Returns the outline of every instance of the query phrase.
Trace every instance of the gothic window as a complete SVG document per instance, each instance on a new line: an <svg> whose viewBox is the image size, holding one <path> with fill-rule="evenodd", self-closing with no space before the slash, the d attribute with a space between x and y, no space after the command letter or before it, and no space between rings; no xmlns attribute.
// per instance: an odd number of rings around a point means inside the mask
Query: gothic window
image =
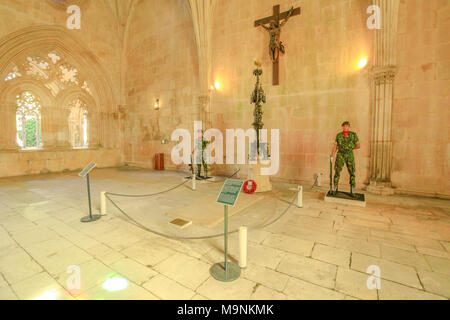
<svg viewBox="0 0 450 320"><path fill-rule="evenodd" d="M56 99L48 99L44 101L62 101L58 98L63 96L63 92L79 92L79 96L93 97L89 81L59 50L50 50L42 52L28 53L17 56L15 61L11 63L4 73L0 75L0 80L11 86L19 85L21 81L39 82L39 86L47 88L49 94ZM17 112L16 116L17 138L18 145L24 149L38 149L42 147L41 116L41 101L27 90L17 97ZM69 108L68 128L69 134L69 141L73 148L88 148L88 107L83 100L77 98L67 105L54 106L56 112L64 112L63 108Z"/></svg>
<svg viewBox="0 0 450 320"><path fill-rule="evenodd" d="M91 95L91 91L88 84L87 80L80 75L79 70L64 59L61 55L56 52L50 52L45 55L34 55L22 57L21 62L12 66L4 76L4 81L7 82L15 80L19 78L29 78L40 81L47 88L55 98L61 91L71 87L77 87L81 90Z"/></svg>
<svg viewBox="0 0 450 320"><path fill-rule="evenodd" d="M39 99L31 93L27 91L16 97L17 101L16 117L17 139L18 145L24 149L37 149L42 147L41 113L41 105Z"/></svg>
<svg viewBox="0 0 450 320"><path fill-rule="evenodd" d="M70 112L68 122L69 128L70 142L73 148L88 148L88 111L87 107L85 103L79 99L76 99L69 104L69 108Z"/></svg>

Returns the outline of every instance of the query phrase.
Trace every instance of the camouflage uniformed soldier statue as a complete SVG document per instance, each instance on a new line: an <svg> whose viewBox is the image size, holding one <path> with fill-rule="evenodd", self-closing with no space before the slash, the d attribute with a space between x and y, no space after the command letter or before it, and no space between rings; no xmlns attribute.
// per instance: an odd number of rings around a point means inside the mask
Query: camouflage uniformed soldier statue
<svg viewBox="0 0 450 320"><path fill-rule="evenodd" d="M356 185L355 176L355 163L353 151L355 149L360 149L360 145L358 137L355 132L350 131L350 123L347 121L342 124L343 130L344 131L337 134L335 143L332 152L331 157L335 157L334 156L337 150L335 165L335 170L334 181L335 193L337 193L340 176L340 173L346 164L350 177L350 192L353 196L353 189Z"/></svg>

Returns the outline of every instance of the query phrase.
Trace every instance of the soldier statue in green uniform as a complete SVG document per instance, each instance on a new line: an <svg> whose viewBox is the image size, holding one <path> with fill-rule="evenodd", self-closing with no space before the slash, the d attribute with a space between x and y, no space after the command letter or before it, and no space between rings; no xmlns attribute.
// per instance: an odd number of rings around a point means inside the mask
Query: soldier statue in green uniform
<svg viewBox="0 0 450 320"><path fill-rule="evenodd" d="M350 176L350 193L353 197L353 190L356 184L355 179L355 162L354 157L353 150L360 149L360 145L358 137L355 132L350 131L350 123L347 121L342 124L343 132L338 133L333 148L331 155L332 159L337 152L335 164L334 187L335 189L334 194L337 194L338 190L338 186L341 172L345 164L346 165Z"/></svg>

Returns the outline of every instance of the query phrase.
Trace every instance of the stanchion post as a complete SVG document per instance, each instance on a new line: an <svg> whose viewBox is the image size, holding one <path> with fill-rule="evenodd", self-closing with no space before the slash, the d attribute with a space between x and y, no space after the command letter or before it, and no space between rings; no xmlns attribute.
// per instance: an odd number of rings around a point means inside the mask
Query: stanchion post
<svg viewBox="0 0 450 320"><path fill-rule="evenodd" d="M89 174L90 173L86 174L87 187L88 197L89 212L89 216L83 217L80 221L85 223L92 222L99 220L101 217L102 216L97 214L93 215L92 212L91 200L90 185Z"/></svg>
<svg viewBox="0 0 450 320"><path fill-rule="evenodd" d="M247 257L248 235L248 231L247 227L243 226L239 228L239 239L240 247L239 266L242 270L243 269L247 268Z"/></svg>
<svg viewBox="0 0 450 320"><path fill-rule="evenodd" d="M228 279L228 207L226 204L224 207L224 247L225 255L224 259L225 267L225 276L226 282Z"/></svg>
<svg viewBox="0 0 450 320"><path fill-rule="evenodd" d="M192 178L192 188L195 192L196 188L196 178L195 173L193 173Z"/></svg>
<svg viewBox="0 0 450 320"><path fill-rule="evenodd" d="M101 215L105 215L107 214L106 211L106 192L104 191L102 192L101 193Z"/></svg>
<svg viewBox="0 0 450 320"><path fill-rule="evenodd" d="M297 207L299 208L303 208L303 188L302 186L298 186L298 190L297 203Z"/></svg>
<svg viewBox="0 0 450 320"><path fill-rule="evenodd" d="M230 282L236 280L240 277L241 271L239 265L233 263L228 261L228 235L229 237L228 228L228 206L234 206L242 189L243 181L230 179L227 179L224 184L218 198L216 202L224 205L224 262L214 264L210 269L210 273L216 280L224 282Z"/></svg>

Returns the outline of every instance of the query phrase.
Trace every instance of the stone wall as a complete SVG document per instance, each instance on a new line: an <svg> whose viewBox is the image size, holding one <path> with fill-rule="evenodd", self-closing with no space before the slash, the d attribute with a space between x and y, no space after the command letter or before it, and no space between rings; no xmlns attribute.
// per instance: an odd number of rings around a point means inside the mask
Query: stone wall
<svg viewBox="0 0 450 320"><path fill-rule="evenodd" d="M370 176L370 148L372 127L371 98L369 73L373 57L373 33L366 25L370 0L352 0L256 1L218 0L213 16L211 84L218 80L222 87L210 93L211 113L204 117L200 96L198 55L191 17L185 0L143 1L122 1L117 7L115 1L77 0L82 8L82 29L71 31L64 29L68 14L53 0L5 0L0 3L0 44L12 34L28 28L49 29L63 45L77 44L69 52L73 62L82 61L80 68L91 73L97 85L94 96L102 122L98 122L98 146L93 150L49 149L41 151L1 151L0 176L16 175L77 169L93 159L102 167L127 163L153 168L155 153L163 152L166 156L166 169L180 169L171 162L170 155L174 143L162 144L161 139L169 140L175 128L193 129L193 120L204 119L224 133L227 128L249 129L253 121L250 95L254 87L253 60L262 61L264 73L262 80L268 99L263 120L267 129L281 129L280 170L274 179L309 184L313 183L317 173L324 173L323 184L328 184L329 156L335 136L344 120L349 120L361 141L361 150L356 151L357 187L364 187ZM450 151L448 122L450 105L450 44L449 31L450 3L446 0L409 0L400 2L397 48L397 73L395 78L392 129L393 152L391 184L399 192L448 197L450 188ZM283 29L281 37L287 52L280 60L280 86L271 86L272 67L268 52L269 37L266 31L253 25L255 20L271 15L273 5L279 3L283 12L293 5L302 7L302 15L293 17ZM2 118L0 149L7 149L9 124ZM214 166L219 173L233 173L235 166ZM368 57L369 66L361 71L356 67L362 57ZM348 174L344 170L341 184L347 186ZM160 110L154 110L154 104L159 98ZM4 84L0 82L0 95Z"/></svg>
<svg viewBox="0 0 450 320"><path fill-rule="evenodd" d="M165 139L169 140L173 131L178 128L192 129L198 108L198 64L197 51L191 18L184 0L165 0L163 1L139 1L136 5L132 19L128 28L126 54L126 100L127 104L126 117L125 145L124 152L127 163L154 168L154 153L165 153L165 160L166 168L172 169L176 167L169 158L174 143L162 144L160 140ZM160 110L155 110L154 105L158 98L160 102Z"/></svg>
<svg viewBox="0 0 450 320"><path fill-rule="evenodd" d="M405 192L420 194L450 195L450 53L450 1L433 0L429 1L403 1L400 6L398 38L398 72L395 83L394 92L393 123L393 167L392 178L393 186Z"/></svg>
<svg viewBox="0 0 450 320"><path fill-rule="evenodd" d="M273 1L248 1L228 0L219 2L215 12L213 36L213 71L215 79L221 82L222 89L214 93L212 101L213 126L220 128L249 128L253 120L253 108L250 104L250 95L254 87L255 79L252 73L254 59L262 61L264 73L262 79L267 98L263 119L266 129L280 129L280 169L275 179L312 184L317 173L324 173L324 184L329 174L329 157L335 137L343 121L350 120L354 131L358 132L362 148L356 152L358 187L362 186L369 176L370 107L369 102L370 90L367 70L356 70L360 58L371 55L372 36L366 25L366 10L368 1L279 1L282 12L289 10L292 5L301 6L302 12L300 16L295 16L283 27L281 36L287 52L280 60L280 86L272 86L272 67L268 52L269 36L263 29L254 27L255 20L272 15ZM348 186L348 173L343 172L342 184Z"/></svg>

